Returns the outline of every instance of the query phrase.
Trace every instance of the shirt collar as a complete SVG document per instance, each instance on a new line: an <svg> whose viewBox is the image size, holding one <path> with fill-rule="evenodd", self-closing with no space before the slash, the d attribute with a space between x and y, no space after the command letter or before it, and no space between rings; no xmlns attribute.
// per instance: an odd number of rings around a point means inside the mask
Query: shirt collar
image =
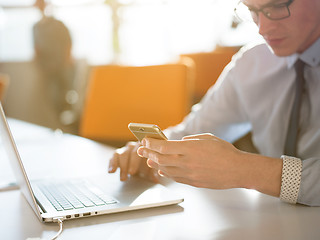
<svg viewBox="0 0 320 240"><path fill-rule="evenodd" d="M301 54L298 54L296 53L287 57L286 57L288 68L292 68L298 58L299 58L309 65L309 66L314 67L320 64L320 37L317 41Z"/></svg>

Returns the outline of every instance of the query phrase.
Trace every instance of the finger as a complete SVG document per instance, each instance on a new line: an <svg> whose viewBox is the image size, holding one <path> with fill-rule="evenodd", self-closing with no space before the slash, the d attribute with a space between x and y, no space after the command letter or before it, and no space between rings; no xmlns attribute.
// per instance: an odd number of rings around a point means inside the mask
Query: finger
<svg viewBox="0 0 320 240"><path fill-rule="evenodd" d="M148 164L143 164L140 169L139 174L139 176L153 182L158 183L159 181L159 177L161 177L157 174L157 170L149 168L147 165Z"/></svg>
<svg viewBox="0 0 320 240"><path fill-rule="evenodd" d="M178 165L182 155L172 154L162 154L158 152L151 150L145 147L139 147L137 151L138 155L152 161L157 164L161 165L162 166L174 166Z"/></svg>
<svg viewBox="0 0 320 240"><path fill-rule="evenodd" d="M127 180L128 176L128 166L130 155L130 151L128 148L127 150L118 155L118 162L120 169L120 180L123 181Z"/></svg>
<svg viewBox="0 0 320 240"><path fill-rule="evenodd" d="M152 138L144 138L141 143L145 147L152 150L162 154L182 154L183 149L183 145L182 141L165 140L161 140Z"/></svg>
<svg viewBox="0 0 320 240"><path fill-rule="evenodd" d="M150 181L157 183L161 182L160 181L160 175L157 173L159 172L154 169L151 169L151 171L149 171L149 177L148 177Z"/></svg>
<svg viewBox="0 0 320 240"><path fill-rule="evenodd" d="M195 182L187 178L181 177L172 177L171 179L175 181L176 182L186 184L192 186L198 187L200 185ZM164 176L166 177L165 174Z"/></svg>
<svg viewBox="0 0 320 240"><path fill-rule="evenodd" d="M198 140L203 139L211 139L215 137L213 134L209 133L205 133L203 134L189 135L182 138L182 140L191 140L200 139Z"/></svg>
<svg viewBox="0 0 320 240"><path fill-rule="evenodd" d="M153 160L148 159L147 162L148 166L152 168L153 169L157 172L159 176L164 177L170 178L174 178L178 177L182 174L181 169L177 168L179 167L171 166L165 166L167 167L161 166L159 165L152 161Z"/></svg>
<svg viewBox="0 0 320 240"><path fill-rule="evenodd" d="M109 164L108 172L110 173L114 173L117 169L119 167L118 162L118 160L119 154L115 152L113 155L114 156L110 159Z"/></svg>
<svg viewBox="0 0 320 240"><path fill-rule="evenodd" d="M194 186L197 186L197 182L190 179L186 177L184 177L180 175L171 174L168 172L176 170L172 169L168 168L170 169L164 169L158 170L158 174L162 177L170 178L171 179L177 182Z"/></svg>
<svg viewBox="0 0 320 240"><path fill-rule="evenodd" d="M137 150L140 145L141 144L137 144L133 149L130 154L130 160L128 173L131 175L135 175L139 170L139 165L140 167L141 162L143 159L137 154Z"/></svg>
<svg viewBox="0 0 320 240"><path fill-rule="evenodd" d="M146 159L148 160L146 162L148 167L153 169L158 170L159 169L159 165L157 163L150 159Z"/></svg>

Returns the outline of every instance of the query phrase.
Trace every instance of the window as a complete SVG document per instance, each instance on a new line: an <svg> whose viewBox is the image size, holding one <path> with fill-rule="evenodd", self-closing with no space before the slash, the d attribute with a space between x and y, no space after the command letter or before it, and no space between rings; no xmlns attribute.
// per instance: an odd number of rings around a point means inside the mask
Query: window
<svg viewBox="0 0 320 240"><path fill-rule="evenodd" d="M123 63L137 65L155 64L170 61L181 53L205 51L210 51L214 49L217 43L226 42L230 44L242 44L247 41L250 34L233 34L231 38L225 38L232 33L231 26L233 14L234 0L134 0L52 0L47 2L53 3L52 13L54 17L64 22L71 32L73 43L73 55L77 58L86 58L92 64ZM35 0L0 0L0 50L0 61L27 61L33 59L32 27L41 17L39 10L32 6ZM256 35L256 28L250 28L249 31Z"/></svg>

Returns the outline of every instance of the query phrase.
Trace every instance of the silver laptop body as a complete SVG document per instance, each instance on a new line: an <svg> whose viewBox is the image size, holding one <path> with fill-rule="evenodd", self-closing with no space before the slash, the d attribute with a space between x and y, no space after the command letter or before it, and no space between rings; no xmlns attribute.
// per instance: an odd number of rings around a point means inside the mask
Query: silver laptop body
<svg viewBox="0 0 320 240"><path fill-rule="evenodd" d="M183 198L172 192L160 184L155 184L136 177L131 178L127 183L121 182L116 174L107 174L101 178L93 178L89 180L83 179L74 179L62 180L67 182L63 183L61 179L42 179L34 181L30 181L28 177L21 158L9 127L2 107L0 102L0 135L2 139L2 144L7 154L13 169L14 175L22 193L38 217L42 222L56 222L58 218L65 220L91 216L121 212L170 205L177 204L182 202ZM63 208L55 202L55 198L51 195L51 189L48 188L54 183L54 189L57 190L59 196L69 195L70 192L74 193L73 198L77 203L71 202L69 207ZM83 194L85 198L92 195L95 200L86 201L85 199L82 207L78 201ZM77 184L76 188L72 188L74 183ZM62 188L57 189L60 185Z"/></svg>

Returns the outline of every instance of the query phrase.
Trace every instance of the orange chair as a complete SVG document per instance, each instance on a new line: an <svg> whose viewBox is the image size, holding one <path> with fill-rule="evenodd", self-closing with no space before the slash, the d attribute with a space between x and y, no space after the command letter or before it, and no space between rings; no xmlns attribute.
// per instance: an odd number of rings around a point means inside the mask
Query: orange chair
<svg viewBox="0 0 320 240"><path fill-rule="evenodd" d="M0 74L0 101L2 101L3 100L7 89L9 84L9 76L5 74Z"/></svg>
<svg viewBox="0 0 320 240"><path fill-rule="evenodd" d="M210 52L196 53L186 54L182 54L181 57L189 57L194 61L195 65L195 75L196 73L194 88L194 102L198 102L205 94L210 87L215 83L225 66L229 63L232 57L239 49L239 47L217 47L214 51Z"/></svg>
<svg viewBox="0 0 320 240"><path fill-rule="evenodd" d="M139 66L121 66L115 65L95 66L92 70L80 125L79 133L81 136L103 142L124 142L135 139L127 127L130 122L145 123L151 123L156 124L163 129L178 123L187 115L190 110L193 98L192 93L192 84L194 77L192 59L184 58L179 63L171 64L137 67Z"/></svg>

